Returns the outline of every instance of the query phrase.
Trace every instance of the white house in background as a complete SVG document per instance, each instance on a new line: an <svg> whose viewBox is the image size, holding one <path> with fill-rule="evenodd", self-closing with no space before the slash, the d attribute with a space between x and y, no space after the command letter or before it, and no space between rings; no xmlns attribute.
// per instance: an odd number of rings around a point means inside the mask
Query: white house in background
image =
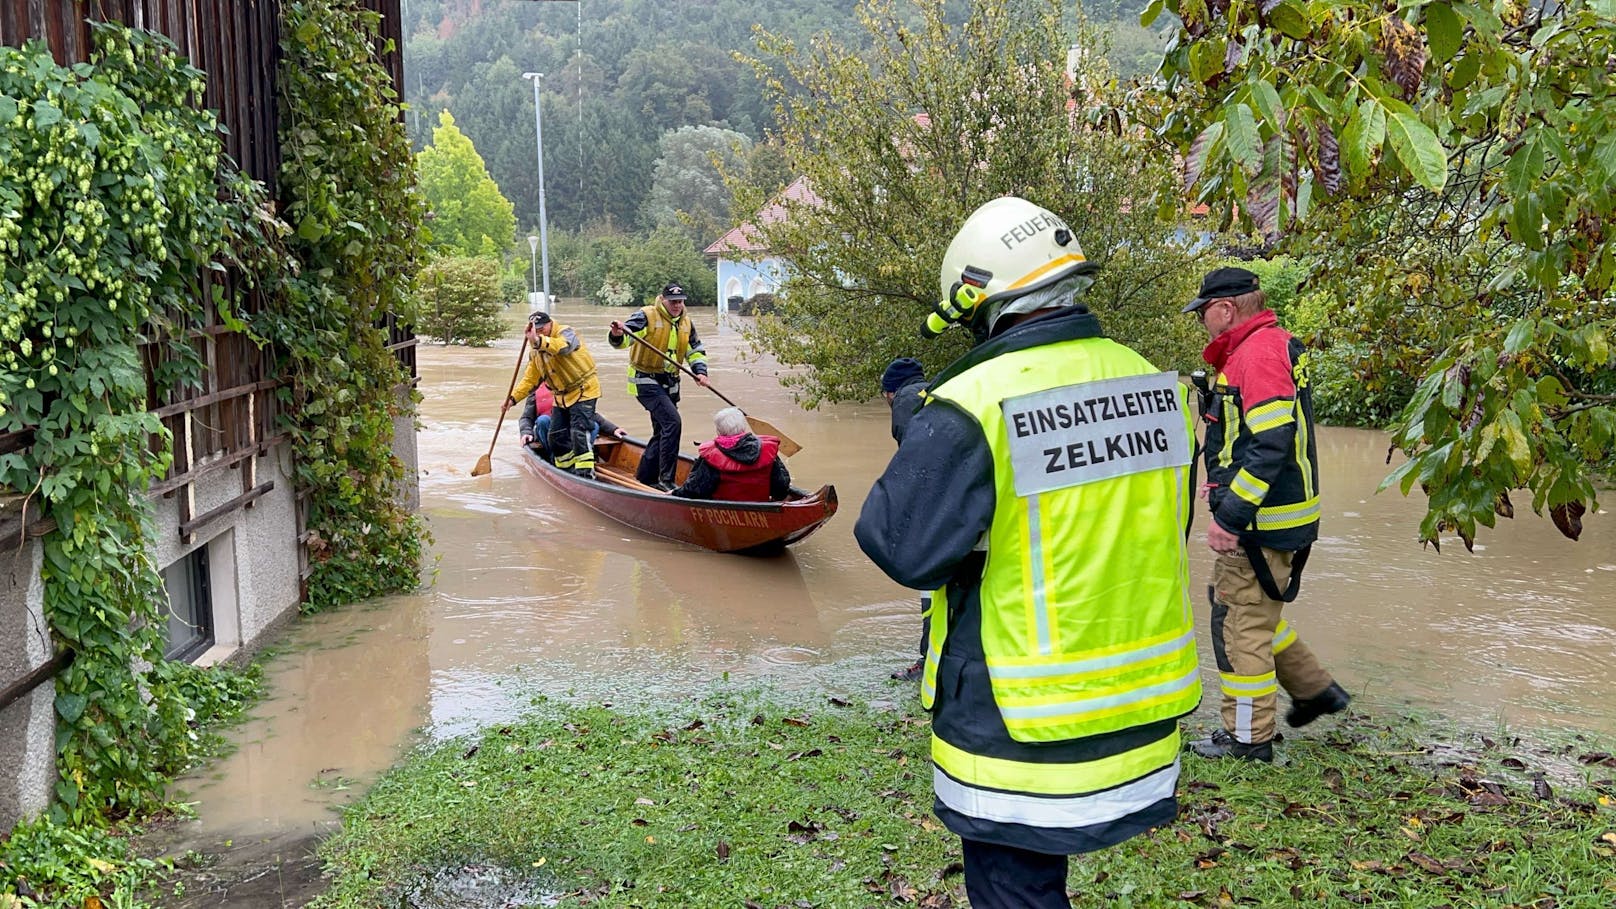
<svg viewBox="0 0 1616 909"><path fill-rule="evenodd" d="M799 177L754 215L753 219L730 230L704 250L704 255L715 261L718 293L718 308L720 315L728 314L733 303L750 300L760 294L776 294L788 273L790 264L764 247L755 237L756 225L777 222L785 216L787 202L817 204L819 200L808 187L806 177Z"/></svg>

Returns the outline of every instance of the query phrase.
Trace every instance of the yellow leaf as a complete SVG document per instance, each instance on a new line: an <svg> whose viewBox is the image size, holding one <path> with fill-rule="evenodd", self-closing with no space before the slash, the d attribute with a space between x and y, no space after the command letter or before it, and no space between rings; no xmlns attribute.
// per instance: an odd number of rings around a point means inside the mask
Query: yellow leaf
<svg viewBox="0 0 1616 909"><path fill-rule="evenodd" d="M531 863L533 867L541 867L545 865L548 859L542 857L537 860Z"/></svg>
<svg viewBox="0 0 1616 909"><path fill-rule="evenodd" d="M90 867L95 871L102 874L109 874L115 871L116 867L112 864L100 859L92 858L87 860Z"/></svg>
<svg viewBox="0 0 1616 909"><path fill-rule="evenodd" d="M1410 827L1418 828L1423 825L1423 821L1417 816L1409 816L1406 821Z"/></svg>
<svg viewBox="0 0 1616 909"><path fill-rule="evenodd" d="M1598 837L1602 841L1612 845L1616 845L1616 832L1607 832Z"/></svg>
<svg viewBox="0 0 1616 909"><path fill-rule="evenodd" d="M1600 795L1597 802L1602 806L1608 807L1616 804L1616 800L1611 799L1609 796Z"/></svg>
<svg viewBox="0 0 1616 909"><path fill-rule="evenodd" d="M647 836L645 839L648 844L656 844L656 840L654 836Z"/></svg>
<svg viewBox="0 0 1616 909"><path fill-rule="evenodd" d="M0 893L0 909L20 909L23 905L19 896L8 893Z"/></svg>
<svg viewBox="0 0 1616 909"><path fill-rule="evenodd" d="M93 895L86 898L83 905L83 909L103 909L103 905L98 896Z"/></svg>

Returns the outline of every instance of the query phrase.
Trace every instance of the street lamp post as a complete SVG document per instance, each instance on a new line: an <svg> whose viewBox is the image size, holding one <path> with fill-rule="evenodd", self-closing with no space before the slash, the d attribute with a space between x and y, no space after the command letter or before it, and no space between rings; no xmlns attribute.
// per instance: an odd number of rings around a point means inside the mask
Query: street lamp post
<svg viewBox="0 0 1616 909"><path fill-rule="evenodd" d="M527 72L522 77L532 80L534 91L536 139L538 167L539 197L539 236L538 240L542 266L542 300L545 311L549 312L550 304L547 240L547 222L545 200L544 162L542 138L542 124L540 94L540 83L543 73Z"/></svg>
<svg viewBox="0 0 1616 909"><path fill-rule="evenodd" d="M530 285L531 291L529 296L530 306L530 312L540 308L539 299L538 249L540 244L540 237L531 235L528 238L532 260L532 281Z"/></svg>

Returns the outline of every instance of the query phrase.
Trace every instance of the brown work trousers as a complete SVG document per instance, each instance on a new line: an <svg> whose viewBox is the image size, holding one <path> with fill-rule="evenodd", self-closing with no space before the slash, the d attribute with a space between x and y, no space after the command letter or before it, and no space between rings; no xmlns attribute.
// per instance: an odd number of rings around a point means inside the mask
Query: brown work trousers
<svg viewBox="0 0 1616 909"><path fill-rule="evenodd" d="M1277 689L1282 686L1294 700L1316 697L1334 682L1282 615L1283 602L1267 597L1245 552L1218 556L1213 569L1211 635L1222 686L1222 725L1242 743L1262 743L1274 738ZM1293 552L1262 549L1277 587L1282 590L1289 584Z"/></svg>

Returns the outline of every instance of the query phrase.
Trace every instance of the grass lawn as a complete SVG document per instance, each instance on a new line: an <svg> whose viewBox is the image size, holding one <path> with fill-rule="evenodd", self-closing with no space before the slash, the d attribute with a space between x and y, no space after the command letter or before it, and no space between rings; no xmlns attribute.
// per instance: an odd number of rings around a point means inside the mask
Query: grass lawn
<svg viewBox="0 0 1616 909"><path fill-rule="evenodd" d="M897 708L829 701L811 708L776 702L765 694L708 698L677 713L543 702L528 719L417 753L378 783L324 848L334 884L320 905L334 907L418 905L444 879L492 874L506 890L492 905L691 907L965 906L957 840L932 817L927 718L909 698ZM1583 743L1535 752L1482 740L1468 751L1440 745L1432 728L1401 717L1390 723L1357 715L1343 722L1327 720L1281 744L1276 767L1185 757L1178 821L1108 852L1073 858L1069 884L1078 906L1268 906L1307 901L1326 906L1612 907L1616 897L1616 760ZM1538 767L1555 767L1552 783L1532 780Z"/></svg>

